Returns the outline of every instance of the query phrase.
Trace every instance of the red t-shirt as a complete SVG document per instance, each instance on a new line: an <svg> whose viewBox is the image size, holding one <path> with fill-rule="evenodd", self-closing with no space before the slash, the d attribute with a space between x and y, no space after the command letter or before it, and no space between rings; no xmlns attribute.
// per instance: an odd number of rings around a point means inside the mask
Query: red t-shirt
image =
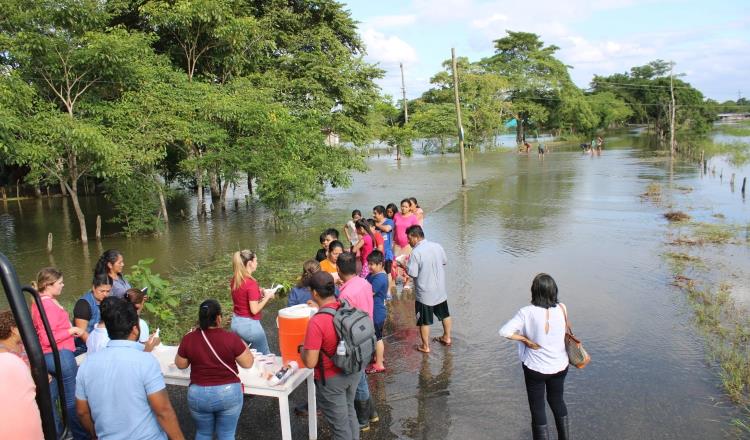
<svg viewBox="0 0 750 440"><path fill-rule="evenodd" d="M240 382L239 378L223 365L212 352L204 340L199 328L185 335L180 343L177 354L181 357L189 360L191 365L190 382L200 386L213 386ZM247 347L238 335L219 328L215 329L208 329L204 331L207 338L222 361L231 368L234 372L239 373L235 359L245 351Z"/></svg>
<svg viewBox="0 0 750 440"><path fill-rule="evenodd" d="M376 248L380 246L384 246L384 241L383 237L381 233L377 231L373 231L373 236L375 237L375 241L374 248ZM384 248L383 251L384 253Z"/></svg>
<svg viewBox="0 0 750 440"><path fill-rule="evenodd" d="M333 322L333 316L326 313L318 312L309 321L305 336L303 347L307 350L321 350L320 359L322 359L325 378L329 378L342 373L342 370L335 366L330 357L335 355L338 342L338 337ZM321 379L320 374L320 368L319 365L314 368L314 375L315 379ZM340 305L332 299L332 301L324 306L338 309Z"/></svg>
<svg viewBox="0 0 750 440"><path fill-rule="evenodd" d="M251 313L249 305L249 301L260 301L262 297L257 281L251 278L246 278L240 286L236 289L232 286L233 282L229 282L232 289L233 309L234 314L241 317L247 317L258 320L262 319L262 311L256 314Z"/></svg>

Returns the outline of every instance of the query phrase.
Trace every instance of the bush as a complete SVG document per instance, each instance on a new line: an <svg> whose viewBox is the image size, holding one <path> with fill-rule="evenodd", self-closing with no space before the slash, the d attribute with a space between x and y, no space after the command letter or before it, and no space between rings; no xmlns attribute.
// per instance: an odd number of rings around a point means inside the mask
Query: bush
<svg viewBox="0 0 750 440"><path fill-rule="evenodd" d="M164 279L158 274L153 273L150 266L156 261L152 258L139 260L137 264L131 267L132 272L127 278L130 284L141 289L148 288L148 301L145 302L144 308L147 312L155 317L162 323L168 324L175 321L174 309L179 305L179 295L173 287L170 282Z"/></svg>

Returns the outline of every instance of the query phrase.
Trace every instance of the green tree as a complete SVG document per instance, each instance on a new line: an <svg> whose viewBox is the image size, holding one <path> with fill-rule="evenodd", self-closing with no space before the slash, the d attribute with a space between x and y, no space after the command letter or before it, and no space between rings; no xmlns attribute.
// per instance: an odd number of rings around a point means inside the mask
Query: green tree
<svg viewBox="0 0 750 440"><path fill-rule="evenodd" d="M517 122L516 142L520 144L525 140L525 133L530 126L543 124L549 117L551 107L562 99L561 94L564 88L572 84L566 66L554 56L559 47L553 45L545 46L538 35L532 33L507 31L508 36L494 41L496 54L480 61L487 71L495 73L509 82L508 98L511 104L511 111Z"/></svg>
<svg viewBox="0 0 750 440"><path fill-rule="evenodd" d="M70 195L79 223L81 241L88 242L85 219L78 198L78 181L87 176L102 178L126 173L129 165L122 157L118 147L108 136L106 130L90 118L90 108L98 103L118 99L125 90L138 88L148 67L159 63L150 46L151 38L144 34L106 26L110 16L102 2L68 0L54 3L39 1L12 1L5 10L6 14L0 22L0 32L5 49L2 62L34 89L22 131L13 131L7 138L14 139L8 151L14 162L31 167L31 178L60 182Z"/></svg>

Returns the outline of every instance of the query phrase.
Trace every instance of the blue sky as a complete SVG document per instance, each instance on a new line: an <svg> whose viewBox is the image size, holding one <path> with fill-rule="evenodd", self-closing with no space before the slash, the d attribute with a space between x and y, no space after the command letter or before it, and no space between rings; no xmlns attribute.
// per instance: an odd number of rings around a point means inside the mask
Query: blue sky
<svg viewBox="0 0 750 440"><path fill-rule="evenodd" d="M413 99L429 88L429 78L441 69L441 63L450 57L450 47L455 47L459 56L465 56L474 61L493 53L493 41L505 35L505 30L534 32L540 35L545 43L559 46L558 58L574 68L569 71L576 84L586 88L594 74L608 74L628 71L630 67L645 64L654 59L672 60L676 63L675 72L685 74L684 79L698 88L708 97L719 100L737 99L738 93L750 98L750 0L516 0L352 0L343 2L359 23L359 29L368 51L366 60L379 64L387 73L379 83L385 93L400 97L399 61L405 65L407 96Z"/></svg>

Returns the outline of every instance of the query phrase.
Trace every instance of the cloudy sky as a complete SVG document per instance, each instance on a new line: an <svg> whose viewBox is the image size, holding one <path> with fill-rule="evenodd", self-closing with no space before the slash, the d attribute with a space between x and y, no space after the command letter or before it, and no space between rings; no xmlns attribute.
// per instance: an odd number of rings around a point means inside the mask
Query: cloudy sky
<svg viewBox="0 0 750 440"><path fill-rule="evenodd" d="M441 63L450 57L450 47L455 47L459 56L465 56L474 61L493 53L493 40L503 37L506 30L534 32L540 35L545 43L559 46L558 58L572 67L571 76L577 85L586 87L594 74L608 74L628 71L630 67L645 64L657 58L675 61L675 72L685 74L684 79L703 91L706 96L718 100L737 99L739 92L744 97L750 96L750 0L415 0L350 0L345 2L357 21L368 51L367 59L386 69L386 77L379 82L385 93L400 97L399 61L405 65L407 96L413 99L429 88L429 78L441 69Z"/></svg>

